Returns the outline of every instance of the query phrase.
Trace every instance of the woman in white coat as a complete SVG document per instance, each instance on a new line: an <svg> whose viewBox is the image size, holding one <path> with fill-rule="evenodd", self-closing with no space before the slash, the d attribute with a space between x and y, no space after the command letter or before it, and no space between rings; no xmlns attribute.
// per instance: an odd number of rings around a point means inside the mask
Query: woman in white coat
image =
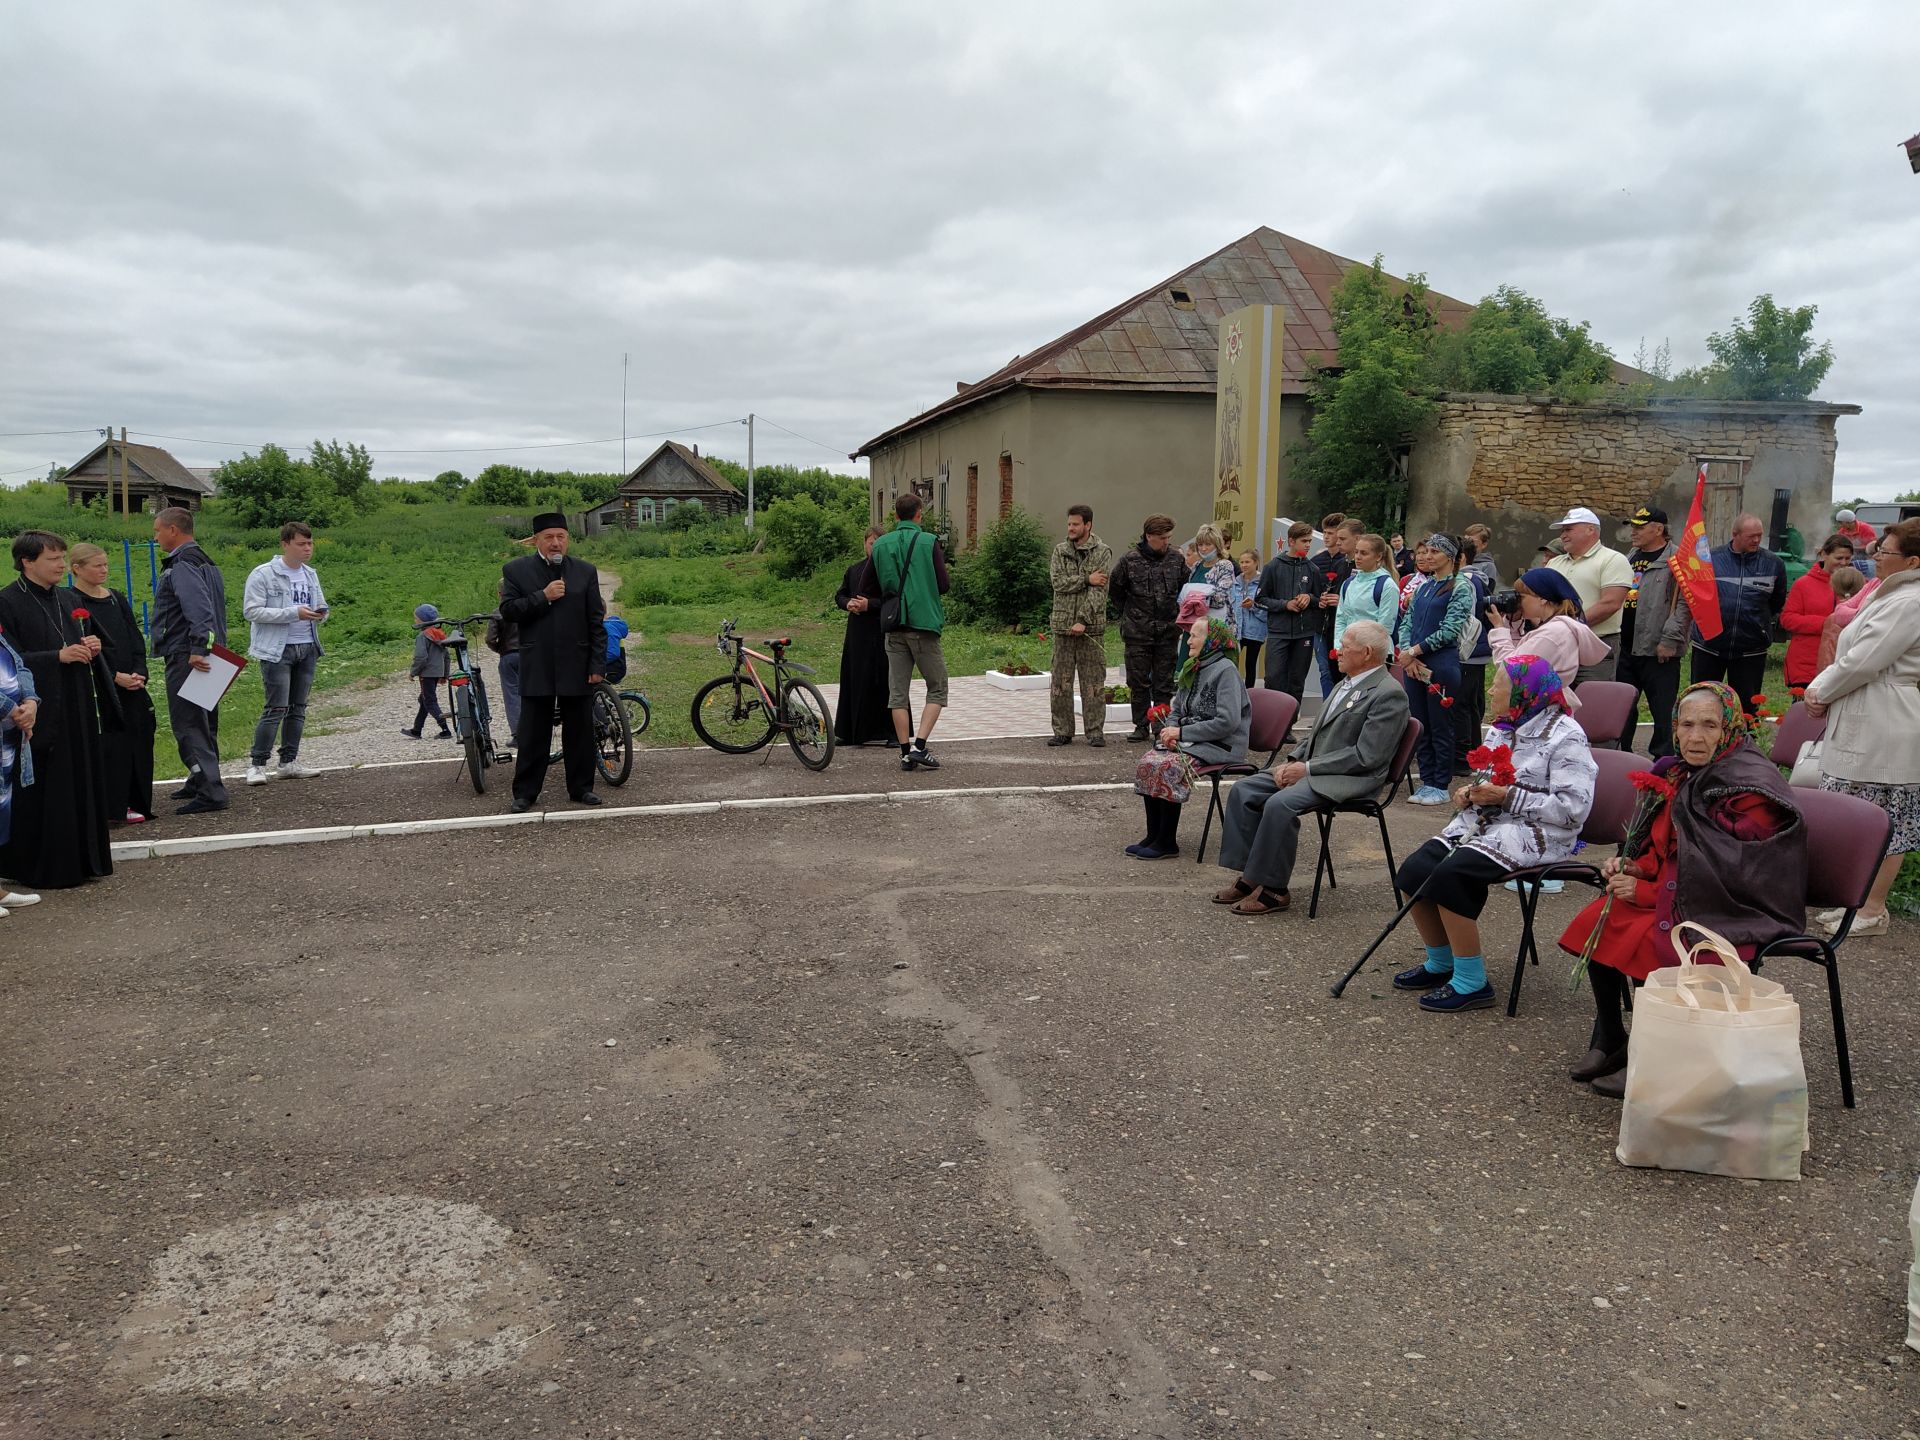
<svg viewBox="0 0 1920 1440"><path fill-rule="evenodd" d="M1920 849L1920 518L1888 527L1875 558L1879 583L1854 620L1841 632L1833 661L1814 678L1804 696L1809 713L1828 718L1821 756L1822 788L1866 799L1886 810L1893 821L1889 853L1849 936L1885 933L1889 924L1887 898L1907 853ZM1814 918L1829 930L1836 928L1842 913L1830 910Z"/></svg>

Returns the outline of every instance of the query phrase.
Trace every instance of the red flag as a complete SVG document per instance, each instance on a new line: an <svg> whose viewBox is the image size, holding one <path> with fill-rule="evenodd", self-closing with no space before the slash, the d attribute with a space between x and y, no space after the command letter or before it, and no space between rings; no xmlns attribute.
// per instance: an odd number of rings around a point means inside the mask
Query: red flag
<svg viewBox="0 0 1920 1440"><path fill-rule="evenodd" d="M1707 470L1704 462L1698 469L1695 491L1686 527L1669 562L1676 584L1688 602L1692 616L1702 638L1711 640L1723 631L1717 586L1704 524L1704 494Z"/></svg>

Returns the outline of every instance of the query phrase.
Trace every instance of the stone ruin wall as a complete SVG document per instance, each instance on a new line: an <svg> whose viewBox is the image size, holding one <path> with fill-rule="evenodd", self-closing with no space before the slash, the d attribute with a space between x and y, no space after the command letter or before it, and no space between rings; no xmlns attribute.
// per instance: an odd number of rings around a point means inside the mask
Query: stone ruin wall
<svg viewBox="0 0 1920 1440"><path fill-rule="evenodd" d="M1456 398L1443 401L1435 418L1435 437L1445 449L1471 444L1474 458L1464 488L1474 505L1490 512L1512 507L1544 513L1562 511L1570 503L1588 504L1604 514L1627 515L1671 482L1677 469L1690 468L1696 455L1741 455L1751 458L1770 452L1802 473L1831 476L1838 442L1832 415L1776 415L1744 413L1717 406L1625 408L1499 398Z"/></svg>

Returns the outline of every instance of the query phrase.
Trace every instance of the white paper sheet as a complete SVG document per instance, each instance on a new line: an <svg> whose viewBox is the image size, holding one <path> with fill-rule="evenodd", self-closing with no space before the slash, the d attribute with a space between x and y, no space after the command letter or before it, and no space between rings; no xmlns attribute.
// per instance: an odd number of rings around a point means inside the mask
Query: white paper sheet
<svg viewBox="0 0 1920 1440"><path fill-rule="evenodd" d="M230 687L245 663L244 658L220 646L215 646L208 656L209 670L193 670L182 684L179 693L181 698L209 711L214 709Z"/></svg>

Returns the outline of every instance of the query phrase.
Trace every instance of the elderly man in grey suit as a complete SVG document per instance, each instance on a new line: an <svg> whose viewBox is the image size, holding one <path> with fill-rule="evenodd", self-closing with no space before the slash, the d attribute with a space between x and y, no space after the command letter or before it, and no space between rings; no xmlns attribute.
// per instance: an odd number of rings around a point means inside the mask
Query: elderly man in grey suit
<svg viewBox="0 0 1920 1440"><path fill-rule="evenodd" d="M1286 910L1291 905L1288 887L1297 852L1301 817L1323 801L1338 803L1366 796L1380 789L1410 719L1407 695L1386 667L1393 650L1386 629L1373 621L1355 621L1343 633L1338 664L1344 678L1329 695L1314 731L1280 766L1236 782L1225 805L1219 864L1239 874L1235 881L1212 898L1239 915L1264 915Z"/></svg>

